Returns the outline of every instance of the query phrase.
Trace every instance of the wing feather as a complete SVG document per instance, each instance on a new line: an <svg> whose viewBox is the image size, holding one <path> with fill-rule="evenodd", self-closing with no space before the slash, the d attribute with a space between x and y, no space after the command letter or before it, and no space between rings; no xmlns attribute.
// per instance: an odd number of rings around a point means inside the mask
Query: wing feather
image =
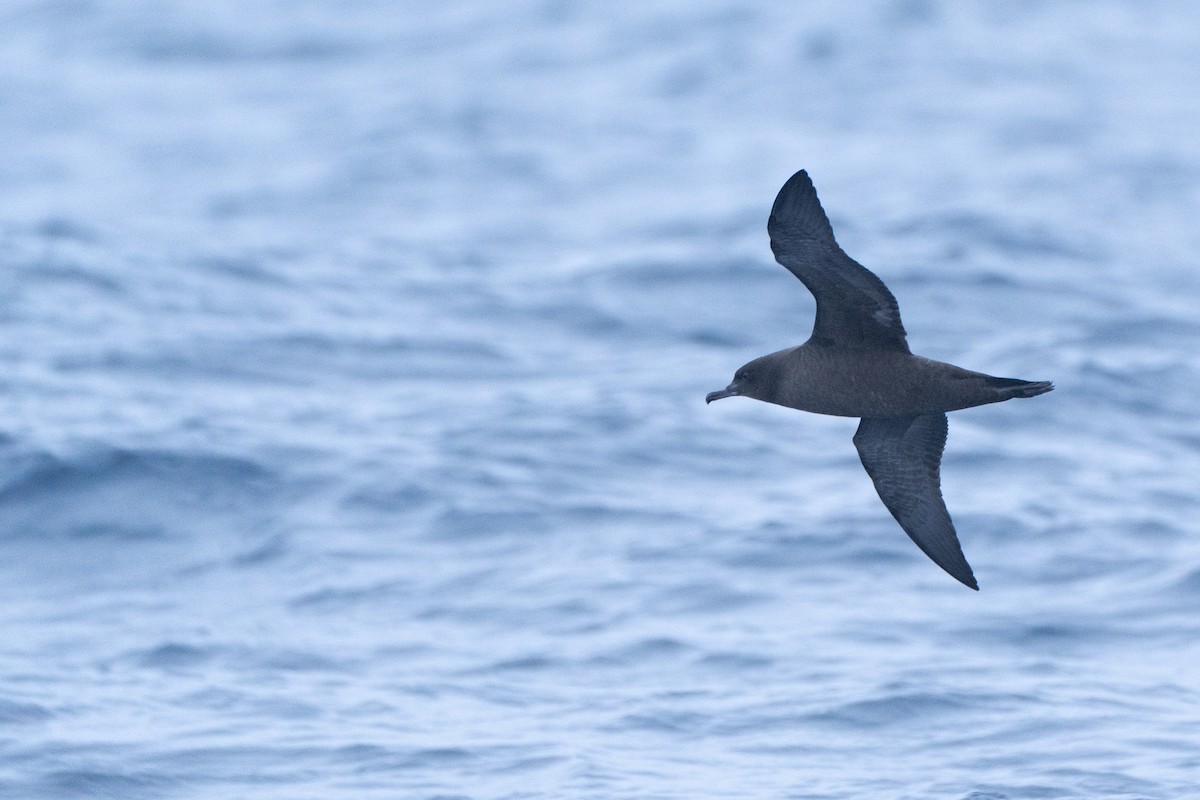
<svg viewBox="0 0 1200 800"><path fill-rule="evenodd" d="M979 589L972 570L965 558L942 496L940 485L940 464L947 436L946 414L936 413L912 417L892 418L863 418L853 440L863 464L884 504L918 547L946 572L972 589Z"/></svg>
<svg viewBox="0 0 1200 800"><path fill-rule="evenodd" d="M897 302L884 283L873 273L850 258L837 244L827 217L820 204L814 187L806 171L800 170L787 181L777 196L768 221L768 230L775 259L802 281L815 297L817 308L812 338L815 343L848 348L890 349L909 352Z"/></svg>

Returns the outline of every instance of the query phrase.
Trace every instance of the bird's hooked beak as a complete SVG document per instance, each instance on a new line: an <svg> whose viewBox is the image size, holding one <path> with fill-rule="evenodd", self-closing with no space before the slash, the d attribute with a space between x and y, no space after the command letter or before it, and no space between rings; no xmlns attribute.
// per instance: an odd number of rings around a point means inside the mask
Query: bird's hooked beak
<svg viewBox="0 0 1200 800"><path fill-rule="evenodd" d="M732 382L724 389L707 394L705 399L707 404L717 400L740 394L740 388L736 382Z"/></svg>

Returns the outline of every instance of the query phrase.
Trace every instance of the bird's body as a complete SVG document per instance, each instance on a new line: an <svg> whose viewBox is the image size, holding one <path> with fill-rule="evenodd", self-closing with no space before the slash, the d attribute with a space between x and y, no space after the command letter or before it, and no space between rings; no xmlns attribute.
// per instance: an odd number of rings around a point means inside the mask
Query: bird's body
<svg viewBox="0 0 1200 800"><path fill-rule="evenodd" d="M1010 399L1015 396L1009 381L907 353L885 350L849 350L809 343L774 353L750 363L772 373L775 383L769 397L759 398L783 406L818 414L851 417L912 416L930 413L949 412ZM1023 381L1017 381L1017 387L1028 385Z"/></svg>
<svg viewBox="0 0 1200 800"><path fill-rule="evenodd" d="M708 394L707 401L738 395L814 413L863 418L853 440L883 502L913 541L942 568L970 588L979 588L962 552L940 492L940 461L947 434L946 412L1045 393L1054 388L1050 382L995 377L911 354L895 299L880 279L846 255L837 244L808 175L802 169L783 186L772 209L768 226L775 258L805 284L816 297L817 309L812 336L804 344L760 357L739 368L728 388Z"/></svg>

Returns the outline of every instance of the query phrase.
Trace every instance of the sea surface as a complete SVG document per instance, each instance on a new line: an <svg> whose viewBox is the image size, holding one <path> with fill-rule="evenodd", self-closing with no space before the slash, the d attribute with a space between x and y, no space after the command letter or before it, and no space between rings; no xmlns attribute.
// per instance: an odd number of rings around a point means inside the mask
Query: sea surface
<svg viewBox="0 0 1200 800"><path fill-rule="evenodd" d="M234 798L982 800L1200 798L1200 5L1182 0L1067 2L872 0L866 2L465 0L5 0L0 18L0 798ZM745 360L804 341L812 325L812 296L770 257L764 225L775 191L797 168L809 169L844 249L887 281L899 301L914 352L996 375L1057 382L1053 394L952 414L943 490L982 590L966 590L921 555L879 502L850 441L856 423L737 399L704 405Z"/></svg>

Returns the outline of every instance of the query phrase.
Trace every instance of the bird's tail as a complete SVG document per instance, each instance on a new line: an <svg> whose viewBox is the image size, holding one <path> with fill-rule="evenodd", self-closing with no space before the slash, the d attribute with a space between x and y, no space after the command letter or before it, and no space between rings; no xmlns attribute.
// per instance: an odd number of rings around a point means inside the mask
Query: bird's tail
<svg viewBox="0 0 1200 800"><path fill-rule="evenodd" d="M989 377L987 385L999 391L1002 400L1017 398L1031 398L1048 392L1054 389L1053 383L1049 381L1029 381L1017 379Z"/></svg>

